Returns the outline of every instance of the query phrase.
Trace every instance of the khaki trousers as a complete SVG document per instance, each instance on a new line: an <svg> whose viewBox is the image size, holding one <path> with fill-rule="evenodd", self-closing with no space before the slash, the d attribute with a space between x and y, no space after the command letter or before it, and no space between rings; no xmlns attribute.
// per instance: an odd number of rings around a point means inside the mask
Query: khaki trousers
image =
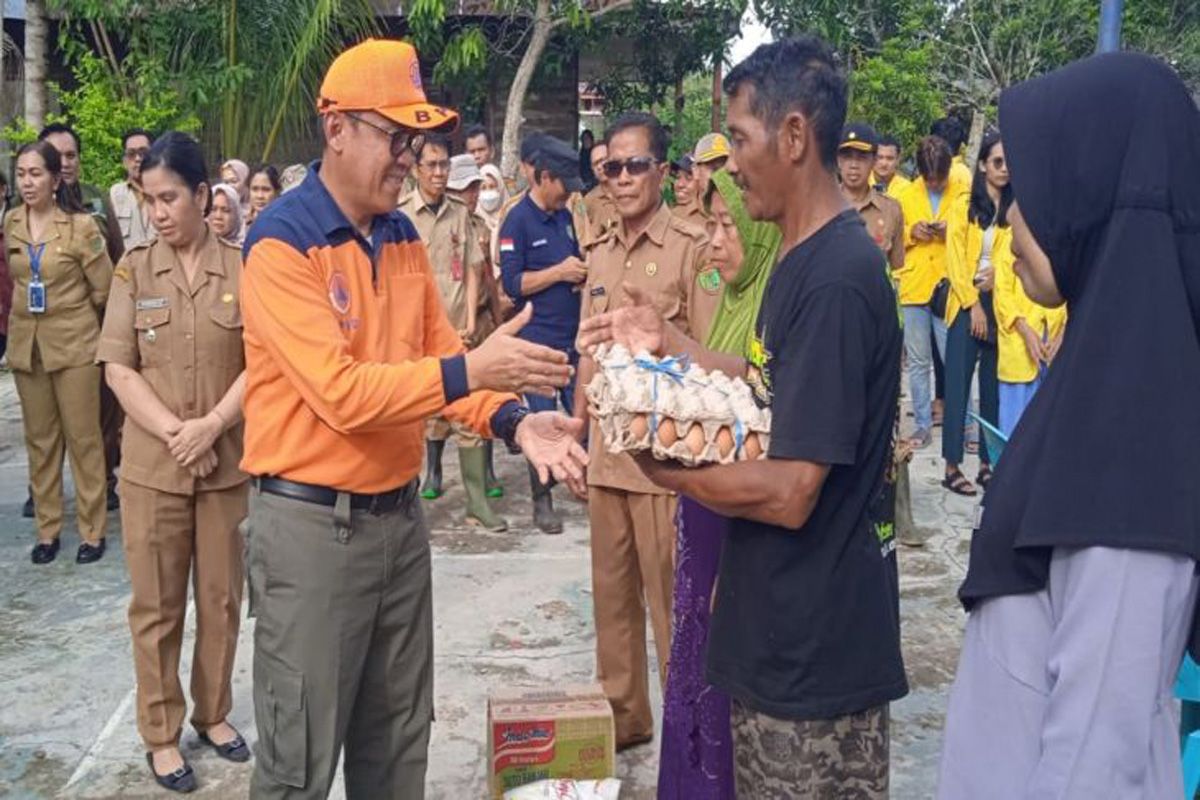
<svg viewBox="0 0 1200 800"><path fill-rule="evenodd" d="M132 591L129 615L137 680L138 730L149 750L178 743L186 705L178 673L188 594L188 578L192 578L196 616L196 637L191 668L192 724L201 731L225 719L231 708L231 678L239 627L243 583L242 540L238 525L246 517L247 483L229 489L178 495L120 481L123 540Z"/></svg>
<svg viewBox="0 0 1200 800"><path fill-rule="evenodd" d="M433 713L433 650L431 564L428 534L413 481L408 488L408 502L383 516L349 509L349 496L343 493L335 509L251 490L248 550L251 613L255 616L254 701L259 739L250 798L326 798L344 745L345 796L350 800L422 800L424 791L428 744Z"/></svg>
<svg viewBox="0 0 1200 800"><path fill-rule="evenodd" d="M592 485L589 489L588 509L591 528L591 546L598 677L614 710L617 741L619 745L650 737L653 733L653 718L649 698L645 619L648 606L655 639L661 684L665 685L670 648L671 610L674 574L676 496L634 493Z"/></svg>
<svg viewBox="0 0 1200 800"><path fill-rule="evenodd" d="M100 366L89 365L46 372L35 346L32 372L13 371L21 404L29 466L30 482L35 509L38 538L47 541L59 538L63 524L63 468L64 452L69 455L76 491L77 522L80 539L94 544L103 537L106 523L105 468L99 409Z"/></svg>
<svg viewBox="0 0 1200 800"><path fill-rule="evenodd" d="M458 422L452 422L441 417L434 417L426 421L426 439L430 441L446 441L453 435L457 446L461 448L469 448L481 446L483 442L482 437L472 429Z"/></svg>

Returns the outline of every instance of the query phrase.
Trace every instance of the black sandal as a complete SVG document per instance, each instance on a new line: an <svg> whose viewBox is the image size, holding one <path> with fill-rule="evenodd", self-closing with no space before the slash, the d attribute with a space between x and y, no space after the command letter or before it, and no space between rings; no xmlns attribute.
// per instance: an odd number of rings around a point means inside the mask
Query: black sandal
<svg viewBox="0 0 1200 800"><path fill-rule="evenodd" d="M197 730L198 737L201 742L213 748L219 757L237 763L247 762L251 756L251 751L244 739L235 729L235 737L227 743L218 744L211 740L207 733Z"/></svg>
<svg viewBox="0 0 1200 800"><path fill-rule="evenodd" d="M168 790L179 793L190 793L198 787L192 767L185 760L183 766L166 776L159 775L154 767L153 753L147 751L146 758L149 767L158 785Z"/></svg>
<svg viewBox="0 0 1200 800"><path fill-rule="evenodd" d="M942 481L942 486L951 491L961 496L970 497L974 497L977 493L973 485L965 477L959 469L955 468L954 470L946 475Z"/></svg>
<svg viewBox="0 0 1200 800"><path fill-rule="evenodd" d="M992 468L986 463L982 463L976 479L977 484L986 491L993 476Z"/></svg>

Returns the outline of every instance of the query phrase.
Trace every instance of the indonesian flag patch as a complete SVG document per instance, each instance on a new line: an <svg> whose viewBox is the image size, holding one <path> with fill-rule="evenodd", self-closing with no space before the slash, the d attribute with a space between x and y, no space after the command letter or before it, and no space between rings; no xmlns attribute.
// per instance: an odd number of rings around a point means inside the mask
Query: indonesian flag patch
<svg viewBox="0 0 1200 800"><path fill-rule="evenodd" d="M515 248L513 239L500 239L500 252L504 253L507 252L509 253L514 252Z"/></svg>

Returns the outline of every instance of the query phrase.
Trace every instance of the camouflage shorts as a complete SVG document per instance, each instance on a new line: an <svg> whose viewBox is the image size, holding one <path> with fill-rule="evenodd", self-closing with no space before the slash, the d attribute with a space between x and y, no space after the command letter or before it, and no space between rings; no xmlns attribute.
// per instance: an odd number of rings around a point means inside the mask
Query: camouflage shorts
<svg viewBox="0 0 1200 800"><path fill-rule="evenodd" d="M886 704L861 712L828 720L781 720L750 710L735 700L732 704L732 722L734 742L737 796L741 800L885 800L888 796L889 762L888 709Z"/></svg>

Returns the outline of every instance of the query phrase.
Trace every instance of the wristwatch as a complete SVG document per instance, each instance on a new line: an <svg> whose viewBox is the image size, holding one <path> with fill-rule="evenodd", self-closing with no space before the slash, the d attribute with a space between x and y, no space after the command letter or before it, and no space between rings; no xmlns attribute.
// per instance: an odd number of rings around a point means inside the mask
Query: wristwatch
<svg viewBox="0 0 1200 800"><path fill-rule="evenodd" d="M503 441L509 452L515 455L521 454L522 450L515 440L515 436L520 424L531 412L526 406L519 406L505 419L504 428L496 432Z"/></svg>

